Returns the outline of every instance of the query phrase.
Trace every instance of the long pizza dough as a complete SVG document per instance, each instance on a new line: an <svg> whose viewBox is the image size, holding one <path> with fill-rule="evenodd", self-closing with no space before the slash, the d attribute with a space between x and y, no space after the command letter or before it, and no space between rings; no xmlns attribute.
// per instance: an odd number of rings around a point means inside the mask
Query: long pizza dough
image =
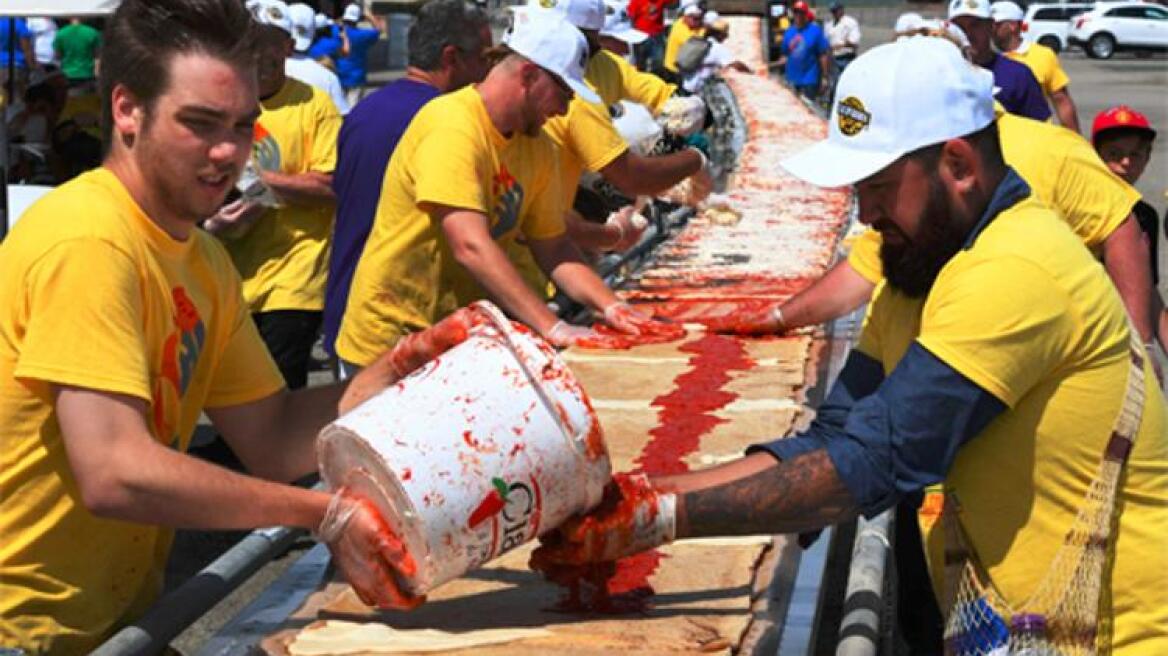
<svg viewBox="0 0 1168 656"><path fill-rule="evenodd" d="M496 644L550 635L550 631L540 628L518 628L482 629L463 632L454 632L432 629L396 629L386 624L328 620L299 632L288 646L288 653L292 656L336 656L350 654L379 654L437 652Z"/></svg>

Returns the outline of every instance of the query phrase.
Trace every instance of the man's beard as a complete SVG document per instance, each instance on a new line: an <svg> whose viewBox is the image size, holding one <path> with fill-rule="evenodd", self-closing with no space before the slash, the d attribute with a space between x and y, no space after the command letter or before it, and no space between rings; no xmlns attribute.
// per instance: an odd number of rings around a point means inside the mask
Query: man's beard
<svg viewBox="0 0 1168 656"><path fill-rule="evenodd" d="M920 221L918 236L911 240L905 236L901 244L890 244L886 239L881 247L880 255L886 280L893 288L912 298L921 298L928 294L942 268L960 251L966 240L969 228L958 223L954 217L943 187L935 175L929 177L929 195Z"/></svg>

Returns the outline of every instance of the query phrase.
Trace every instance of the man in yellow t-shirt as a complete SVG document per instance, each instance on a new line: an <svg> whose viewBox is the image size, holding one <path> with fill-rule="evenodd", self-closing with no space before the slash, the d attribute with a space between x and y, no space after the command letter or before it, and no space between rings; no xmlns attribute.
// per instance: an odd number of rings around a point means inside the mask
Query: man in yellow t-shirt
<svg viewBox="0 0 1168 656"><path fill-rule="evenodd" d="M593 331L558 321L538 296L529 289L504 252L522 234L542 270L568 295L603 314L609 325L628 334L651 328L653 322L619 301L587 265L565 233L555 146L541 129L548 117L565 113L574 92L595 102L599 100L583 81L588 46L582 34L555 12L542 12L517 25L507 36L508 54L481 83L431 101L416 115L396 148L387 169L371 234L355 271L348 303L336 344L343 371L367 366L377 352L410 332L426 328L459 307L486 296L558 346L596 337Z"/></svg>
<svg viewBox="0 0 1168 656"><path fill-rule="evenodd" d="M949 650L975 641L979 653L1003 650L1014 612L1046 615L1047 639L1062 653L1072 646L1122 656L1168 652L1168 573L1160 558L1168 547L1168 436L1163 399L1137 342L1135 353L1123 306L1110 281L1062 220L1032 197L1026 183L1004 162L998 143L991 74L966 62L953 44L939 39L910 39L874 48L855 60L840 77L838 95L855 111L831 126L827 139L781 163L791 174L822 187L857 183L862 219L884 234L886 273L860 337L810 428L797 436L750 447L745 458L708 470L657 479L632 479L639 492L564 525L531 558L536 568L610 560L676 539L805 531L885 510L936 482L961 505L958 517L970 554L982 564L1002 602L986 600L972 617L961 614L966 607L945 605L952 621L945 637ZM1121 463L1112 533L1103 543L1107 566L1086 583L1048 574L1105 457ZM1025 605L1044 582L1056 590L1079 583L1098 584L1102 601L1094 624L1060 633L1056 608ZM1125 401L1128 378L1145 376L1131 450L1120 456L1112 434ZM944 562L932 561L929 572L936 585L948 584ZM897 109L910 102L922 111L909 116ZM926 653L947 650L937 641Z"/></svg>
<svg viewBox="0 0 1168 656"><path fill-rule="evenodd" d="M1058 54L1046 46L1038 43L1024 41L1022 37L1024 13L1020 6L1010 0L1002 0L991 4L991 16L993 20L993 41L996 47L1009 58L1024 64L1032 71L1044 94L1052 104L1063 126L1077 133L1081 130L1076 107L1069 91L1069 78L1059 63Z"/></svg>
<svg viewBox="0 0 1168 656"><path fill-rule="evenodd" d="M244 295L263 338L291 389L306 386L312 345L316 340L322 316L329 246L335 207L331 181L336 158L336 144L342 118L327 92L285 75L284 60L292 51L291 23L286 5L275 0L264 0L252 6L261 25L259 72L261 114L254 130L253 159L262 180L274 194L278 207L242 200L227 204L207 225L220 234L244 280Z"/></svg>
<svg viewBox="0 0 1168 656"><path fill-rule="evenodd" d="M258 114L254 62L255 26L239 0L209 0L194 6L183 0L124 0L109 21L101 71L108 153L102 166L54 190L31 207L0 248L0 508L0 645L29 653L73 655L90 652L115 630L140 616L159 593L175 527L223 530L279 525L303 527L327 536L334 558L364 598L380 605L415 603L368 577L391 580L400 557L384 535L382 519L347 494L334 496L285 484L316 470L315 434L338 414L395 381L388 356L352 383L290 393L261 341L242 295L239 277L222 245L195 225L219 207L249 155L252 124ZM184 454L200 415L204 410L252 475L233 472ZM419 357L402 348L394 361L416 363ZM325 518L331 506L333 518L357 512L345 525ZM152 37L161 32L171 37L162 46Z"/></svg>
<svg viewBox="0 0 1168 656"><path fill-rule="evenodd" d="M699 4L700 0L684 0L681 5L681 16L672 25L667 39L664 60L664 67L666 71L676 76L678 74L677 57L681 46L692 37L699 37L703 36L702 21L705 12Z"/></svg>
<svg viewBox="0 0 1168 656"><path fill-rule="evenodd" d="M707 158L697 149L657 156L648 156L631 152L627 143L614 127L609 107L624 99L640 103L656 114L673 105L695 105L700 108L686 127L691 132L700 127L700 119L704 118L704 103L696 97L669 102L678 88L654 75L638 71L623 60L601 47L600 35L605 23L605 0L561 0L545 11L559 12L586 37L590 53L584 79L600 98L600 104L577 97L572 100L566 114L549 119L543 129L558 147L560 178L559 188L568 212L565 218L566 229L577 246L593 251L621 250L635 244L644 227L636 227L616 214L613 220L605 222L606 216L583 217L574 207L581 175L586 171L597 173L620 192L631 198L660 193L691 176L700 177L699 187L710 188ZM546 289L546 282L522 238L507 252L534 291Z"/></svg>

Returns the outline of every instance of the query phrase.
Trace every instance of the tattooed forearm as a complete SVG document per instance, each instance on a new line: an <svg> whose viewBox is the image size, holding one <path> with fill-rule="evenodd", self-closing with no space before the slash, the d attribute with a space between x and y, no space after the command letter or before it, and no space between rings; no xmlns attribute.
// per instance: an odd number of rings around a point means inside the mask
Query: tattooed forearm
<svg viewBox="0 0 1168 656"><path fill-rule="evenodd" d="M678 537L719 536L801 532L844 521L858 515L858 510L849 492L840 480L826 451L819 449L739 479L709 488L690 491L683 494L678 510Z"/></svg>

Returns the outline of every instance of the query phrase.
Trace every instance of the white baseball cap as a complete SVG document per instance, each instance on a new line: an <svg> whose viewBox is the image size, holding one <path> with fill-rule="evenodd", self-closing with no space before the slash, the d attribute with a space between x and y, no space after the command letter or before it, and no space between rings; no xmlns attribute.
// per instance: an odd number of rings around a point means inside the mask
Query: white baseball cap
<svg viewBox="0 0 1168 656"><path fill-rule="evenodd" d="M514 51L562 80L579 96L588 102L601 103L601 99L584 81L585 69L590 54L585 36L559 12L532 12L525 21L516 23L504 36L502 42Z"/></svg>
<svg viewBox="0 0 1168 656"><path fill-rule="evenodd" d="M251 0L244 6L249 10L256 22L262 25L277 27L292 36L293 30L288 5L278 0Z"/></svg>
<svg viewBox="0 0 1168 656"><path fill-rule="evenodd" d="M1024 18L1024 12L1020 6L1014 2L1007 0L992 3L990 11L991 17L995 22L1012 21L1022 21Z"/></svg>
<svg viewBox="0 0 1168 656"><path fill-rule="evenodd" d="M320 30L330 26L334 25L334 21L325 14L323 13L316 13L314 19L314 26L316 30Z"/></svg>
<svg viewBox="0 0 1168 656"><path fill-rule="evenodd" d="M606 8L604 0L538 0L538 6L561 13L568 21L572 25L582 30L600 30L605 26Z"/></svg>
<svg viewBox="0 0 1168 656"><path fill-rule="evenodd" d="M906 12L897 17L894 27L894 31L899 34L903 34L920 29L924 21L923 17L919 13L913 12Z"/></svg>
<svg viewBox="0 0 1168 656"><path fill-rule="evenodd" d="M316 27L316 13L309 5L302 3L295 3L288 6L295 51L304 52L311 46Z"/></svg>
<svg viewBox="0 0 1168 656"><path fill-rule="evenodd" d="M933 37L912 37L876 47L855 59L840 76L826 139L782 161L781 166L795 176L821 187L838 187L852 184L876 174L904 155L920 148L970 134L985 127L994 119L993 76L989 71L967 62L953 42Z"/></svg>
<svg viewBox="0 0 1168 656"><path fill-rule="evenodd" d="M684 7L682 12L684 16L702 16L705 12L698 4L694 3Z"/></svg>
<svg viewBox="0 0 1168 656"><path fill-rule="evenodd" d="M976 18L987 19L991 19L989 0L950 0L948 11L948 19L951 20L960 16L971 16Z"/></svg>
<svg viewBox="0 0 1168 656"><path fill-rule="evenodd" d="M643 42L648 38L648 34L634 27L624 4L606 3L607 11L604 25L600 34L618 39L630 45L635 45Z"/></svg>
<svg viewBox="0 0 1168 656"><path fill-rule="evenodd" d="M719 14L713 10L709 10L704 14L703 19L703 25L707 27L711 26L721 18Z"/></svg>
<svg viewBox="0 0 1168 656"><path fill-rule="evenodd" d="M345 9L342 15L342 20L355 23L361 20L362 12L360 5L355 4L349 4Z"/></svg>

